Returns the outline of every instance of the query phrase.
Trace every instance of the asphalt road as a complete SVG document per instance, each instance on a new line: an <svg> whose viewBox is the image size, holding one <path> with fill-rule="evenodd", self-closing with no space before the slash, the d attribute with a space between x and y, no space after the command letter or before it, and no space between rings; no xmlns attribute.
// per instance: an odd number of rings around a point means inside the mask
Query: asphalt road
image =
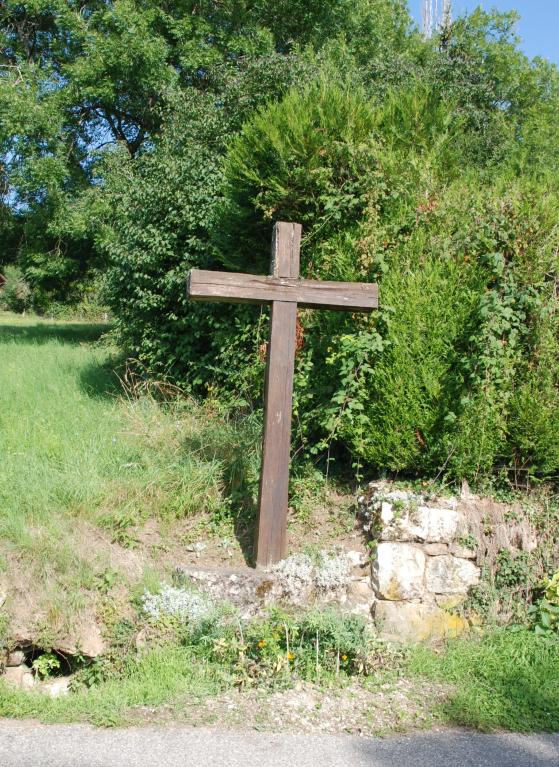
<svg viewBox="0 0 559 767"><path fill-rule="evenodd" d="M176 727L160 728L153 727L103 730L81 725L61 726L47 726L29 722L0 720L0 767L252 767L368 767L559 767L559 735L524 736L507 734L493 735L450 731L425 733L379 739L362 738L351 736L332 736L272 734L253 732L246 733Z"/></svg>

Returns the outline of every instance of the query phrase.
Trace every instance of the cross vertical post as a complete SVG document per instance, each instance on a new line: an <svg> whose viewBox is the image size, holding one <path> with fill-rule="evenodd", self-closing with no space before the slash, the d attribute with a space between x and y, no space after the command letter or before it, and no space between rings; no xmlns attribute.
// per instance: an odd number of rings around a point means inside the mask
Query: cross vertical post
<svg viewBox="0 0 559 767"><path fill-rule="evenodd" d="M264 412L264 427L259 495L259 515L256 533L256 560L258 565L266 566L283 558L286 552L286 541L293 383L296 337L297 303L273 300L271 307L270 331L267 355ZM272 277L298 278L301 234L301 224L278 222L274 228L272 247Z"/></svg>

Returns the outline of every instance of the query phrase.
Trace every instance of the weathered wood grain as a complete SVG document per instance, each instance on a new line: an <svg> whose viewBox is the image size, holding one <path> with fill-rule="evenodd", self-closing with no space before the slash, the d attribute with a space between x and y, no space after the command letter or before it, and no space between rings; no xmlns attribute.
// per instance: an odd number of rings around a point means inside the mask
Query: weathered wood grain
<svg viewBox="0 0 559 767"><path fill-rule="evenodd" d="M325 281L317 281L277 276L263 276L250 274L218 272L202 270L192 270L189 275L187 291L191 300L200 301L261 304L276 301L295 303L304 308L318 308L347 311L371 311L378 308L378 286L373 283L345 283Z"/></svg>
<svg viewBox="0 0 559 767"><path fill-rule="evenodd" d="M265 567L282 559L286 552L290 452L294 362L295 357L297 307L295 303L272 301L266 373L264 412L264 428L259 495L259 514L256 535L256 560L258 565ZM272 270L275 276L296 278L298 274L301 231L301 225L281 222L275 225L272 246Z"/></svg>

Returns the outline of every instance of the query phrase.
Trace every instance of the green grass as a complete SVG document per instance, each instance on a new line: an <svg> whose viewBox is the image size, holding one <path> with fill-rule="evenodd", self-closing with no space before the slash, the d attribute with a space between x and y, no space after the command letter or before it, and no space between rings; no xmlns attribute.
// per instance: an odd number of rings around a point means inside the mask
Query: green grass
<svg viewBox="0 0 559 767"><path fill-rule="evenodd" d="M372 707L378 690L386 682L404 676L415 682L410 700L404 707L411 705L421 712L421 721L451 726L465 726L484 731L506 730L520 732L559 731L559 642L539 637L530 632L499 629L453 641L436 650L422 646L408 648L406 660L398 653L394 655L392 664L363 681L364 689L370 691ZM102 726L114 726L138 722L136 707L146 706L155 709L164 705L167 711L197 703L233 687L235 683L234 671L187 647L172 645L154 648L139 658L131 657L121 675L109 678L88 689L81 689L63 698L51 699L40 693L15 690L0 682L0 717L35 718L47 722L88 722ZM344 682L325 674L324 680L316 680L329 695L334 684L342 690ZM397 716L392 724L397 732L401 726Z"/></svg>
<svg viewBox="0 0 559 767"><path fill-rule="evenodd" d="M19 718L35 718L45 722L88 722L100 726L116 726L132 722L131 708L137 706L155 707L174 702L179 698L192 698L194 702L216 694L229 684L227 671L218 665L200 661L186 647L168 646L151 651L139 659L133 658L121 676L108 679L89 689L84 688L69 695L53 699L43 694L35 692L24 692L11 688L0 680L0 717Z"/></svg>
<svg viewBox="0 0 559 767"><path fill-rule="evenodd" d="M185 397L162 405L147 387L137 387L132 394L123 390L114 368L120 361L117 349L102 337L109 331L108 325L50 321L0 312L0 571L8 569L12 579L16 568L29 590L47 633L68 631L74 619L91 601L99 577L108 566L99 550L87 540L92 526L100 532L98 539L134 547L137 532L148 519L159 520L162 534L172 542L174 522L199 513L210 524L225 524L231 536L238 517L249 514L258 471L257 422L249 419L240 424Z"/></svg>
<svg viewBox="0 0 559 767"><path fill-rule="evenodd" d="M471 727L485 731L502 729L521 732L538 731L559 731L559 638L552 640L538 636L526 630L492 629L477 637L470 637L451 641L441 653L422 646L413 649L408 670L410 674L453 685L448 698L438 709L437 714L445 723Z"/></svg>
<svg viewBox="0 0 559 767"><path fill-rule="evenodd" d="M101 348L95 349L92 344L106 328L102 326L38 322L31 320L17 320L9 314L0 318L0 438L3 459L0 468L0 535L24 547L30 544L30 527L51 525L60 513L77 510L100 499L105 483L122 469L122 465L131 458L131 449L118 437L125 427L114 393L117 381L108 368L110 350Z"/></svg>
<svg viewBox="0 0 559 767"><path fill-rule="evenodd" d="M155 512L176 517L223 503L222 490L227 480L234 482L232 462L239 438L227 424L190 401L175 402L173 407L162 408L145 392L138 398L125 398L114 369L116 349L94 343L108 328L101 326L15 319L13 315L0 316L0 435L3 459L0 468L0 534L22 546L31 526L49 525L63 513L91 518L100 507L123 514Z"/></svg>

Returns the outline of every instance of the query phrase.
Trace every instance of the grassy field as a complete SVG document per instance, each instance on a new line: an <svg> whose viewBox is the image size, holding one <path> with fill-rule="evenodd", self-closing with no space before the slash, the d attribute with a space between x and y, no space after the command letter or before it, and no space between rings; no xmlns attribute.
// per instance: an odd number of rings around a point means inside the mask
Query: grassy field
<svg viewBox="0 0 559 767"><path fill-rule="evenodd" d="M2 455L0 466L0 567L17 586L27 583L45 620L61 627L82 610L95 576L95 563L80 554L75 538L75 520L102 506L108 483L119 476L120 468L130 448L116 436L123 427L122 415L114 398L114 382L105 366L110 358L110 350L93 347L106 327L77 324L41 322L0 314L0 444Z"/></svg>
<svg viewBox="0 0 559 767"><path fill-rule="evenodd" d="M187 400L162 408L147 389L136 383L134 393L124 389L116 373L123 374L115 348L102 338L109 328L99 325L45 322L0 314L0 420L3 460L0 468L1 534L21 547L29 527L49 527L69 515L99 521L101 512L109 515L113 510L122 524L123 517L155 511L160 517L183 517L204 507L223 503L220 492L225 481L234 482L233 454L243 436L232 425Z"/></svg>
<svg viewBox="0 0 559 767"><path fill-rule="evenodd" d="M189 543L200 538L209 543L213 537L227 562L243 563L243 541L250 537L257 479L259 423L256 416L234 422L212 404L201 405L188 398L162 397L162 387L129 377L110 338L108 325L44 321L0 313L0 589L16 595L0 608L0 635L25 626L47 647L76 631L89 615L116 629L145 584L160 582L185 556ZM459 640L437 649L405 648L396 664L348 689L344 680L322 680L340 708L361 706L354 722L374 732L439 723L471 726L482 729L559 730L559 643L527 632L497 630ZM217 715L215 697L234 688L229 669L183 645L159 646L138 657L132 652L119 674L63 699L49 700L45 696L14 691L0 681L0 715L37 717L47 721L87 721L105 725L143 721L145 706L168 713L153 716L212 722L232 709L230 697ZM262 709L253 689L233 699L238 721L250 721L249 712ZM311 484L299 486L300 508L316 506L319 500ZM318 712L324 688L314 685ZM335 542L335 533L326 526L322 533Z"/></svg>
<svg viewBox="0 0 559 767"><path fill-rule="evenodd" d="M103 325L46 321L0 313L0 573L30 598L17 600L16 612L34 612L35 629L66 635L107 577L140 581L143 569L155 567L161 572L174 563L174 554L202 529L231 537L234 555L243 559L234 534L243 519L249 520L258 466L257 425L247 419L240 425L186 398L163 404L154 396L158 392L127 376L128 388L118 378L127 375ZM20 624L30 617L19 615Z"/></svg>
<svg viewBox="0 0 559 767"><path fill-rule="evenodd" d="M77 622L90 622L96 601L114 582L120 584L122 598L145 582L166 577L177 565L188 563L190 544L204 541L204 560L240 565L251 559L260 454L260 422L258 413L233 418L214 402L198 403L158 381L145 380L125 367L106 325L41 319L0 312L0 584L7 578L18 597L13 601L13 624L32 628L48 644L75 631ZM310 511L324 500L315 478L294 477L295 528L298 520L308 531ZM314 526L317 539L331 535L332 529L321 516ZM330 517L336 529L336 513Z"/></svg>
<svg viewBox="0 0 559 767"><path fill-rule="evenodd" d="M497 730L528 731L559 731L559 638L542 638L527 630L502 629L490 629L482 634L451 641L439 652L423 646L414 647L408 666L408 673L413 676L451 685L452 689L444 701L435 707L436 715L445 723L470 727L487 731Z"/></svg>

